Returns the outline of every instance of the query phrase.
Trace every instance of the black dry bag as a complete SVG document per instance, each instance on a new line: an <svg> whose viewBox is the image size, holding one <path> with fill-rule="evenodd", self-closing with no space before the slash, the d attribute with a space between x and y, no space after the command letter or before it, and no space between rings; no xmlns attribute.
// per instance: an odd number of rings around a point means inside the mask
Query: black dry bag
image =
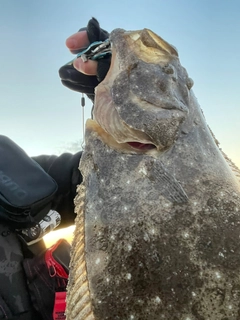
<svg viewBox="0 0 240 320"><path fill-rule="evenodd" d="M51 203L57 190L57 184L41 167L38 163L31 158L16 144L6 136L0 135L0 221L6 222L10 226L17 229L24 228L28 228L35 225L47 214L51 207Z"/></svg>

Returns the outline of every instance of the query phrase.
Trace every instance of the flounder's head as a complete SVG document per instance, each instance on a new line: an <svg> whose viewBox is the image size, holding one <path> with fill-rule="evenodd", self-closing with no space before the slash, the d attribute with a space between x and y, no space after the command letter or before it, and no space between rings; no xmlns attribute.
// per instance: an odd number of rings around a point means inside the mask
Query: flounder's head
<svg viewBox="0 0 240 320"><path fill-rule="evenodd" d="M184 120L188 113L189 97L189 92L193 83L187 74L186 70L181 66L176 49L154 33L147 29L136 31L127 32L121 29L116 29L110 34L110 39L112 46L112 59L110 69L106 77L96 89L94 113L93 114L94 119L103 130L100 134L107 144L116 149L120 149L123 151L136 153L143 152L149 153L163 151L169 148L177 138L180 125Z"/></svg>

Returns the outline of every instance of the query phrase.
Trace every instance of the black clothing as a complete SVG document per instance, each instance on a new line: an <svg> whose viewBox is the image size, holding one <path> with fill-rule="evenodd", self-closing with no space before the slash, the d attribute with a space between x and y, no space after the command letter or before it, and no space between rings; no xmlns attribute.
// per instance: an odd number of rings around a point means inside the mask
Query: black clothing
<svg viewBox="0 0 240 320"><path fill-rule="evenodd" d="M28 293L26 280L22 265L23 258L23 252L20 241L17 237L16 232L11 231L5 224L0 224L0 319L17 320L42 320L38 313L33 309L31 305L29 293Z"/></svg>
<svg viewBox="0 0 240 320"><path fill-rule="evenodd" d="M69 153L65 153L59 156L52 155L52 156L43 155L35 157L32 157L58 184L58 190L55 196L54 201L53 208L60 213L61 217L61 223L59 227L60 228L66 227L74 224L75 215L74 210L74 203L73 201L76 194L76 186L82 182L82 177L78 168L80 159L82 153L81 151L73 155Z"/></svg>

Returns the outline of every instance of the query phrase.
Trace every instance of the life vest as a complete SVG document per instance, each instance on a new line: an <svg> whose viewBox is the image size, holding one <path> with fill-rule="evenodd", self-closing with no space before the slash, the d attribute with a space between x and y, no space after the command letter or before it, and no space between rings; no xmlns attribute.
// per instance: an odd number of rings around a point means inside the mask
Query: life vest
<svg viewBox="0 0 240 320"><path fill-rule="evenodd" d="M10 230L6 225L0 224L0 319L13 319L24 320L41 319L34 310L31 305L29 293L27 286L27 282L22 263L24 258L21 244L16 233Z"/></svg>

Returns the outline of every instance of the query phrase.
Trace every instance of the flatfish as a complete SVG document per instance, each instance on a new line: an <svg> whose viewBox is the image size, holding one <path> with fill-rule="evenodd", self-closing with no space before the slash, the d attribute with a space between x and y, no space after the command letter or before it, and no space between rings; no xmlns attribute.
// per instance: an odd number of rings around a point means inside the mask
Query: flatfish
<svg viewBox="0 0 240 320"><path fill-rule="evenodd" d="M104 81L97 87L93 119L87 121L85 134L86 144L80 164L83 182L79 187L76 199L76 227L72 249L70 276L67 297L67 320L86 320L240 320L240 173L237 167L224 155L208 125L192 90L193 82L180 63L177 51L174 47L150 30L130 31L115 29L110 36L112 47L112 60L110 69Z"/></svg>

